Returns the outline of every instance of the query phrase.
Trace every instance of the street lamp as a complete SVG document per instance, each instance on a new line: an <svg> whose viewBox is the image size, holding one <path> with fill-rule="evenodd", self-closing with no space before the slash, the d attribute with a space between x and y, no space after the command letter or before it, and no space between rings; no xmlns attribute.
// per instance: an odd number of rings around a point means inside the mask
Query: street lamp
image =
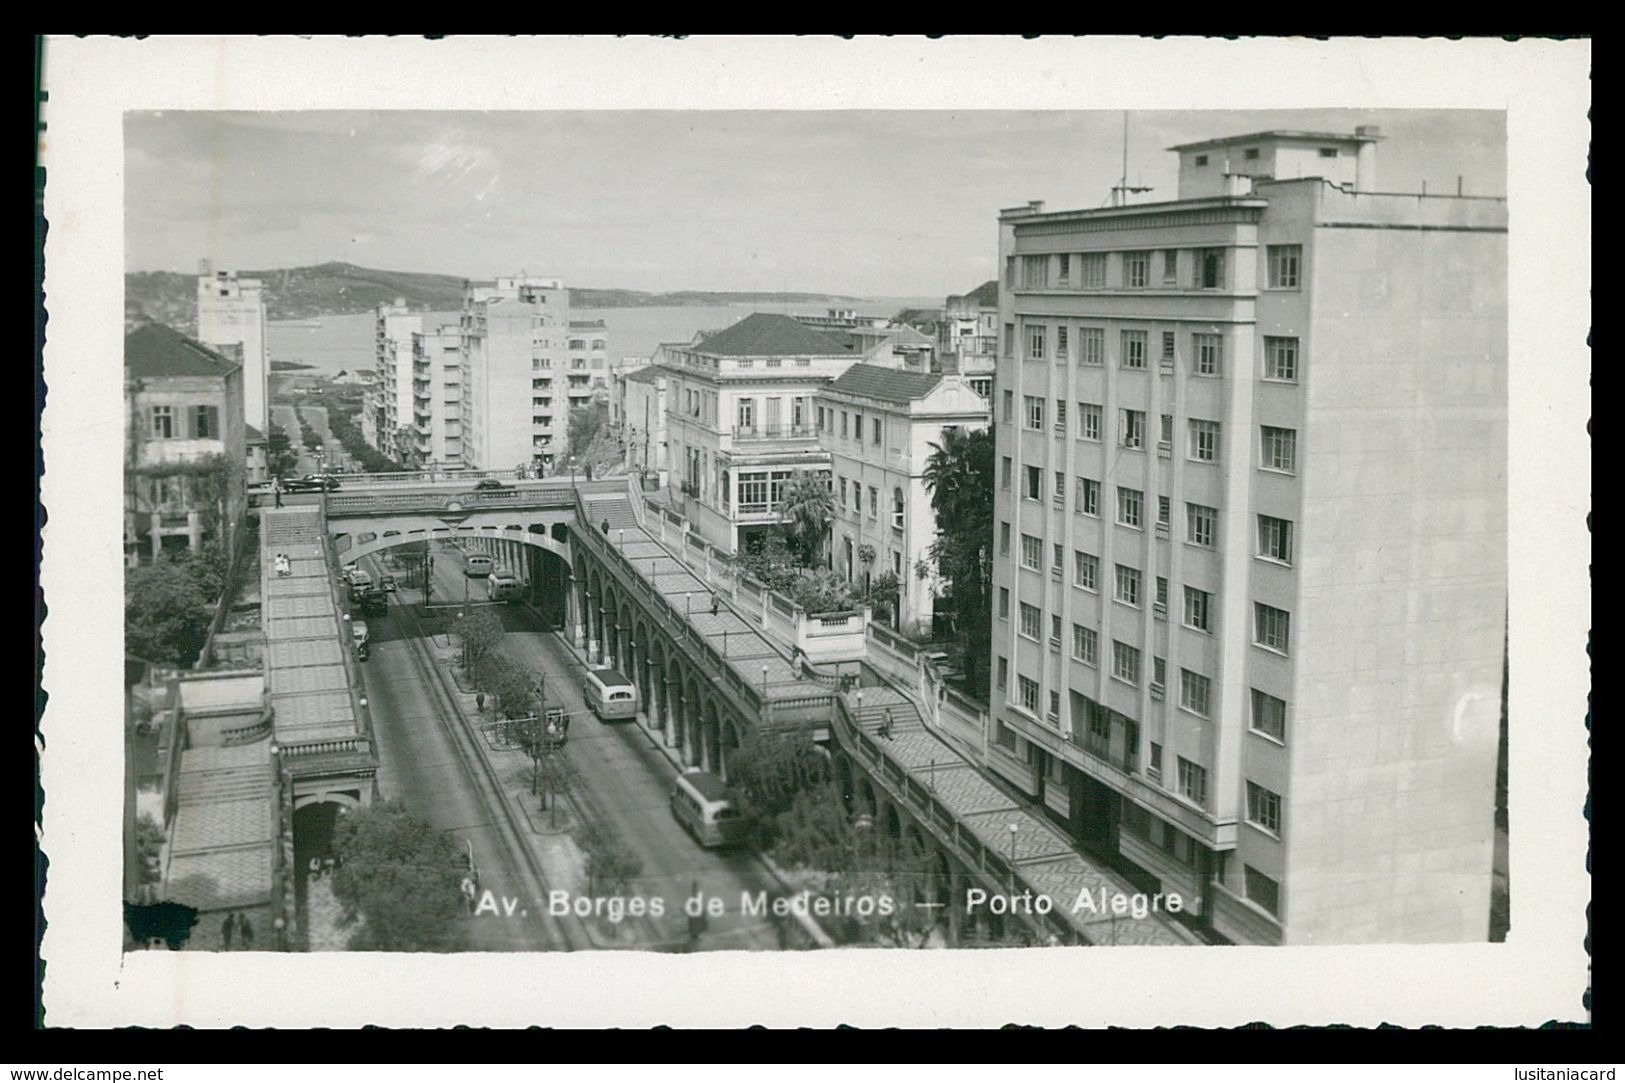
<svg viewBox="0 0 1625 1083"><path fill-rule="evenodd" d="M761 666L762 678L762 689L764 700L767 696L768 680L769 666L765 663Z"/></svg>
<svg viewBox="0 0 1625 1083"><path fill-rule="evenodd" d="M1008 828L1010 835L1010 875L1011 893L1014 894L1015 880L1016 842L1019 831L1018 823L1011 822Z"/></svg>

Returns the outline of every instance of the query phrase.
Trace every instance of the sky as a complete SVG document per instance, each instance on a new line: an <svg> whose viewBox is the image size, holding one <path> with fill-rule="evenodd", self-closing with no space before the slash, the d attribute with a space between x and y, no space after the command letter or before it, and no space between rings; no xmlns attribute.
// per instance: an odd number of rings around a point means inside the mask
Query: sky
<svg viewBox="0 0 1625 1083"><path fill-rule="evenodd" d="M968 291L995 274L998 210L1041 198L1051 210L1102 207L1122 172L1125 113L1096 111L600 111L508 112L431 111L131 112L125 118L126 270L194 272L201 258L221 266L258 270L339 261L375 268L481 278L527 270L581 287L826 292L868 297L939 297ZM1276 110L1128 113L1128 179L1153 188L1136 203L1176 198L1177 144L1274 128L1351 133L1356 124L1379 126L1378 171L1382 190L1452 192L1460 175L1466 195L1506 194L1505 116L1493 111Z"/></svg>

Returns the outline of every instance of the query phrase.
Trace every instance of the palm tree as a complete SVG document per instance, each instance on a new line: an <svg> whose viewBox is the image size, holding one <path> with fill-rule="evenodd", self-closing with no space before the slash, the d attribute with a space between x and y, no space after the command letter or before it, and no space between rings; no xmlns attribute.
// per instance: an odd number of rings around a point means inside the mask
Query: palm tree
<svg viewBox="0 0 1625 1083"><path fill-rule="evenodd" d="M943 442L929 444L932 450L923 472L923 479L932 495L932 504L940 524L968 522L986 526L991 532L992 510L993 433L991 429L970 430L958 426L945 430Z"/></svg>
<svg viewBox="0 0 1625 1083"><path fill-rule="evenodd" d="M834 514L833 498L825 479L810 472L798 472L785 486L781 520L800 555L805 567L815 567L819 565L828 526Z"/></svg>

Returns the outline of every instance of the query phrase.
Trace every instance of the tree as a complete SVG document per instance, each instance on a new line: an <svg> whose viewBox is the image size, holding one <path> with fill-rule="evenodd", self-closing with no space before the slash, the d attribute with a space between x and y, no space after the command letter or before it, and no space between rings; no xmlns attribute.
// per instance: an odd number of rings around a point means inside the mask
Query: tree
<svg viewBox="0 0 1625 1083"><path fill-rule="evenodd" d="M578 455L586 451L604 426L607 419L607 412L602 404L594 403L588 406L576 408L570 412L567 427L568 448L571 454Z"/></svg>
<svg viewBox="0 0 1625 1083"><path fill-rule="evenodd" d="M137 820L135 827L137 856L140 863L139 882L143 884L156 883L161 879L160 861L162 848L167 840L163 827L149 813L142 813Z"/></svg>
<svg viewBox="0 0 1625 1083"><path fill-rule="evenodd" d="M950 582L959 641L964 645L963 664L969 686L985 700L989 695L988 659L991 646L991 607L988 576L993 546L994 498L994 438L992 429L970 431L958 428L947 430L942 443L933 445L923 474L936 513L939 536L929 552L941 575Z"/></svg>
<svg viewBox="0 0 1625 1083"><path fill-rule="evenodd" d="M521 718L534 713L537 705L534 682L530 673L504 655L492 651L484 654L473 670L476 687L495 698L503 717L510 719Z"/></svg>
<svg viewBox="0 0 1625 1083"><path fill-rule="evenodd" d="M594 821L585 824L576 831L577 842L585 852L589 896L630 894L632 883L642 872L642 860L609 825Z"/></svg>
<svg viewBox="0 0 1625 1083"><path fill-rule="evenodd" d="M481 664L500 643L504 630L499 619L484 608L467 610L456 625L456 632L461 645L465 674L472 676L480 671Z"/></svg>
<svg viewBox="0 0 1625 1083"><path fill-rule="evenodd" d="M152 564L128 570L125 583L125 653L185 669L194 664L205 642L212 615L209 608L214 600L207 596L184 560L162 559Z"/></svg>
<svg viewBox="0 0 1625 1083"><path fill-rule="evenodd" d="M461 906L459 888L464 871L462 855L453 840L426 822L408 813L399 801L351 811L338 819L333 842L338 866L333 881L334 893L350 918L362 917L365 926L349 945L352 949L392 951L447 950L456 946L456 922Z"/></svg>
<svg viewBox="0 0 1625 1083"><path fill-rule="evenodd" d="M833 498L826 479L814 473L802 471L796 473L784 487L781 521L785 526L790 540L802 566L812 568L821 565L825 542L834 513Z"/></svg>
<svg viewBox="0 0 1625 1083"><path fill-rule="evenodd" d="M813 742L806 731L754 727L747 730L728 758L730 788L735 795L741 815L748 820L760 848L772 849L786 827L794 822L784 819L795 805L799 794L833 789L829 759Z"/></svg>
<svg viewBox="0 0 1625 1083"><path fill-rule="evenodd" d="M771 531L739 558L739 569L771 590L786 596L809 613L822 613L849 610L856 604L849 584L827 568L802 568L790 552L784 535Z"/></svg>

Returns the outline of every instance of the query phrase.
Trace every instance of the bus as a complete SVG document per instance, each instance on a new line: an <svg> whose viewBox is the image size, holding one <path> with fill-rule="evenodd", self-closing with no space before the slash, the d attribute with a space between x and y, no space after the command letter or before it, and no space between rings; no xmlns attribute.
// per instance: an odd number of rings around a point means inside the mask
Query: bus
<svg viewBox="0 0 1625 1083"><path fill-rule="evenodd" d="M638 702L638 692L636 686L624 675L610 668L587 669L582 691L583 698L588 706L601 721L623 720L635 718Z"/></svg>
<svg viewBox="0 0 1625 1083"><path fill-rule="evenodd" d="M507 570L499 569L492 572L487 579L488 599L495 601L514 601L522 596L522 586L517 576Z"/></svg>
<svg viewBox="0 0 1625 1083"><path fill-rule="evenodd" d="M490 575L494 567L494 563L492 557L484 553L470 552L464 556L464 568L465 576L472 577L485 577Z"/></svg>
<svg viewBox="0 0 1625 1083"><path fill-rule="evenodd" d="M729 797L724 783L715 774L691 767L676 777L670 797L671 810L679 823L704 849L735 845L744 842L746 823Z"/></svg>

